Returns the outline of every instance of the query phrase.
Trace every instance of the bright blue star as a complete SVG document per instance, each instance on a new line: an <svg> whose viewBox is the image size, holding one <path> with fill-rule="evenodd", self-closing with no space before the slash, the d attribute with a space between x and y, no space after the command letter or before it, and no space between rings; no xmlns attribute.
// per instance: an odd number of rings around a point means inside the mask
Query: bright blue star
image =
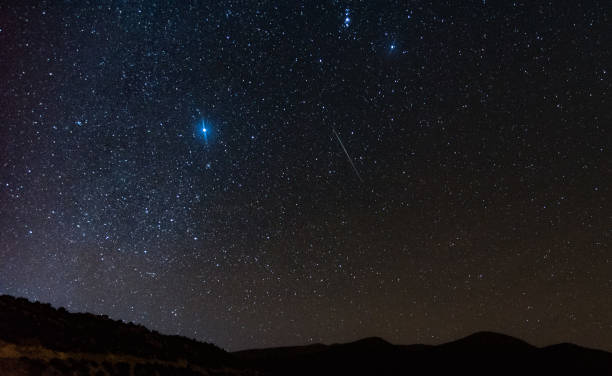
<svg viewBox="0 0 612 376"><path fill-rule="evenodd" d="M350 26L351 18L349 17L350 11L347 7L345 10L345 15L344 24L343 22L344 27L348 28Z"/></svg>
<svg viewBox="0 0 612 376"><path fill-rule="evenodd" d="M207 124L205 120L202 119L198 124L199 131L198 129L198 131L201 136L203 136L204 139L206 144L208 144L208 136L212 131L208 124Z"/></svg>

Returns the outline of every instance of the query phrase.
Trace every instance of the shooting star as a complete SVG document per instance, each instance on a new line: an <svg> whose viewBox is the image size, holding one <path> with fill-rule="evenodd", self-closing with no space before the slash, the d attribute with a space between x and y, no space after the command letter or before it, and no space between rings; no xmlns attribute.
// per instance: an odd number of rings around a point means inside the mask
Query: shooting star
<svg viewBox="0 0 612 376"><path fill-rule="evenodd" d="M360 175L353 161L343 143L337 131L332 126L332 130L343 150L356 175L360 181L361 182L363 183L363 180Z"/></svg>

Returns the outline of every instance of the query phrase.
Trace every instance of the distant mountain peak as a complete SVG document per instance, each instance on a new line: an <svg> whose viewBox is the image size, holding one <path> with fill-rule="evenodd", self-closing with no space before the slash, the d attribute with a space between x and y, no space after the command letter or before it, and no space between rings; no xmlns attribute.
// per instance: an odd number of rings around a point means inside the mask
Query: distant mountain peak
<svg viewBox="0 0 612 376"><path fill-rule="evenodd" d="M348 345L359 345L378 346L392 346L392 344L384 339L380 337L367 337L347 344Z"/></svg>
<svg viewBox="0 0 612 376"><path fill-rule="evenodd" d="M535 348L534 346L520 339L504 334L488 331L479 331L458 340L447 343L441 346L465 346L476 347L495 346L529 348Z"/></svg>

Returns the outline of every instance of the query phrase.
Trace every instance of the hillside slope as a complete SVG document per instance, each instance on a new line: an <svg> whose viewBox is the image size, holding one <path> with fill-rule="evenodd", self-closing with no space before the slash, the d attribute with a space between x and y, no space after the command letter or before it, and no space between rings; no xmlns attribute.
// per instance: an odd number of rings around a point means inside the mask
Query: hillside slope
<svg viewBox="0 0 612 376"><path fill-rule="evenodd" d="M408 374L537 375L541 374L552 375L577 374L584 375L612 375L612 353L585 348L571 344L561 344L539 348L518 339L498 333L480 332L455 341L439 345L394 345L380 338L367 338L351 343L327 345L321 344L302 346L249 350L229 353L215 346L178 336L163 335L139 325L129 324L90 314L70 313L63 309L56 309L47 304L33 303L21 298L0 295L0 376L35 375L191 375L399 375Z"/></svg>
<svg viewBox="0 0 612 376"><path fill-rule="evenodd" d="M112 320L105 316L99 316L86 313L69 313L64 308L56 309L47 304L33 303L23 299L4 295L0 297L0 375L46 374L51 375L77 374L114 375L147 374L184 375L233 374L246 372L236 370L237 362L235 357L214 345L195 341L184 337L163 335L139 325Z"/></svg>

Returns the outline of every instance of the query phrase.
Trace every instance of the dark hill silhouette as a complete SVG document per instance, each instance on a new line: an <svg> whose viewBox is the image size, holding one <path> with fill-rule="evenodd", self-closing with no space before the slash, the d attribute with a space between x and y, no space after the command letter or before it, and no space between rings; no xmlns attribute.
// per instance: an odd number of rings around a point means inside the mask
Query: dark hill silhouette
<svg viewBox="0 0 612 376"><path fill-rule="evenodd" d="M567 374L594 375L612 375L612 354L604 351L590 349L571 344L562 344L539 348L519 339L502 334L489 332L479 332L458 340L440 345L393 345L380 338L369 338L346 344L317 345L239 351L234 354L257 369L276 374L309 375L375 375L422 374L520 375L563 375Z"/></svg>
<svg viewBox="0 0 612 376"><path fill-rule="evenodd" d="M430 345L393 345L380 338L369 338L346 344L323 345L319 344L310 346L276 348L240 351L235 353L237 357L250 363L252 367L275 374L310 375L377 375L430 374L511 375L563 375L567 374L594 375L612 375L612 354L604 351L590 349L571 344L562 344L539 348L519 339L498 333L486 332L479 332L458 340L436 346Z"/></svg>
<svg viewBox="0 0 612 376"><path fill-rule="evenodd" d="M15 363L15 357L7 356L7 346L3 352L2 342L18 345L18 354L29 359L28 374L41 374L37 371L44 364L51 365L62 374L68 369L77 368L82 371L95 368L105 361L109 364L106 368L114 374L128 374L130 367L144 374L150 374L146 370L152 367L175 369L170 374L180 374L176 369L192 374L201 374L187 372L189 367L177 367L186 363L198 369L223 369L237 366L235 357L214 345L200 342L183 337L163 335L139 325L112 320L105 316L94 315L87 313L71 313L62 308L56 309L49 304L33 303L25 299L2 295L0 299L0 375L11 375L7 371L9 363ZM75 355L71 357L75 362L63 362L59 360L66 353ZM118 362L109 362L106 358L111 358L110 353L119 358Z"/></svg>
<svg viewBox="0 0 612 376"><path fill-rule="evenodd" d="M301 346L248 350L229 353L215 346L178 336L166 336L140 326L86 313L70 313L63 309L56 309L47 304L33 303L21 298L0 295L0 375L265 375L401 375L405 374L538 375L578 374L583 375L612 375L612 353L565 343L539 348L510 336L489 332L479 332L455 341L439 345L394 345L380 338L374 337L343 344Z"/></svg>
<svg viewBox="0 0 612 376"><path fill-rule="evenodd" d="M483 332L477 332L468 336L452 342L446 343L440 346L447 348L459 348L481 350L485 350L493 346L498 346L502 345L507 348L512 348L518 350L530 350L535 348L535 347L522 340L506 335L498 333L482 331Z"/></svg>

